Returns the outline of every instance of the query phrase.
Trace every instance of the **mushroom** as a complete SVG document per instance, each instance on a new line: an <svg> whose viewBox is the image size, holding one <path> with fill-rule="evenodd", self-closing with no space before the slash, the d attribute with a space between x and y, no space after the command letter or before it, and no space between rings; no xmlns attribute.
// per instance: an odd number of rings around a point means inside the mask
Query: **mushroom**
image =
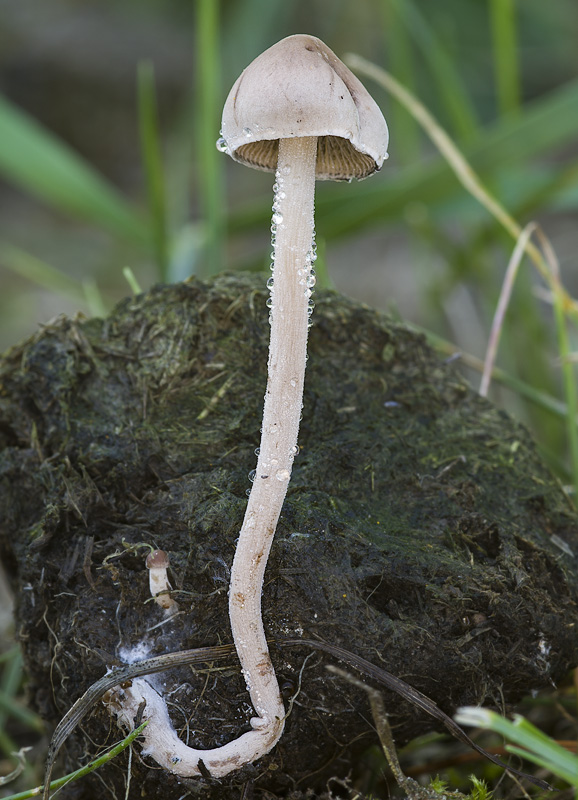
<svg viewBox="0 0 578 800"><path fill-rule="evenodd" d="M324 43L311 35L292 35L269 48L246 68L230 91L223 110L221 137L216 146L237 161L275 174L272 226L274 250L270 285L270 336L268 378L257 467L233 562L229 596L229 613L234 640L263 739L264 753L273 747L283 731L284 709L268 649L261 615L261 594L266 563L292 471L301 414L312 288L315 282L314 209L315 180L341 180L362 179L379 170L387 156L388 130L382 113L361 83Z"/></svg>
<svg viewBox="0 0 578 800"><path fill-rule="evenodd" d="M263 628L261 601L264 572L298 448L297 441L302 404L309 320L313 305L311 298L314 282L314 192L316 179L347 180L364 178L379 170L387 156L388 131L382 113L360 82L323 42L310 35L293 35L272 46L247 67L232 88L224 106L221 136L216 147L241 163L275 173L272 226L274 250L270 301L270 344L261 441L255 475L232 566L229 596L229 613L234 642L256 715L251 721L252 729L233 741L213 750L196 750L181 743L170 722L164 701L145 679L135 679L130 687L118 687L108 702L122 725L130 727L139 710L149 724L143 732L144 752L170 771L184 777L202 774L220 777L267 754L275 745L283 732L285 711Z"/></svg>
<svg viewBox="0 0 578 800"><path fill-rule="evenodd" d="M169 565L169 556L164 550L152 550L146 558L146 566L149 571L149 585L151 596L158 605L164 610L173 613L175 608L176 603L170 594L171 588L168 577L167 572Z"/></svg>

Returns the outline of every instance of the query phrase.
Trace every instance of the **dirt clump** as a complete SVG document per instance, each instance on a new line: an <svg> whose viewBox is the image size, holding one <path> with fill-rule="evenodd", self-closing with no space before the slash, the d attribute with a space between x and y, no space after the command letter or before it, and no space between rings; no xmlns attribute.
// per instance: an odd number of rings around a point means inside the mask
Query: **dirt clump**
<svg viewBox="0 0 578 800"><path fill-rule="evenodd" d="M262 613L270 638L315 638L339 645L396 674L435 700L448 713L465 704L512 702L557 680L578 662L578 519L569 502L537 454L527 430L468 388L453 366L441 362L421 337L376 311L329 291L318 291L310 338L300 448L266 574ZM228 577L258 443L266 373L268 334L266 295L261 276L223 275L206 284L195 280L125 299L107 319L60 319L5 355L0 364L0 551L16 591L18 630L30 679L32 703L52 725L113 662L231 641L227 609ZM326 672L327 657L303 648L272 648L272 659L288 697L300 688L280 744L261 762L221 781L179 779L134 756L130 798L161 797L240 798L247 780L271 796L288 797L323 791L329 777L347 775L353 753L373 741L364 694ZM197 747L216 747L248 729L252 712L235 657L226 662L170 671L155 680L168 696L174 725ZM105 708L100 706L66 744L64 769L74 768L121 735ZM161 608L149 601L145 543L169 552L179 614L165 622ZM63 792L62 797L124 796L125 754L100 772ZM385 694L397 743L432 729L435 722L393 694Z"/></svg>

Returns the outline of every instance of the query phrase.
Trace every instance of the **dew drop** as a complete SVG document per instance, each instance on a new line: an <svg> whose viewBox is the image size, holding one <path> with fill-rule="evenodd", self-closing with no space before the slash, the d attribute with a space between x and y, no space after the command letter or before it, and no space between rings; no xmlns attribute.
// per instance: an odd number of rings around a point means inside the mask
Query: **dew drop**
<svg viewBox="0 0 578 800"><path fill-rule="evenodd" d="M243 132L246 137L249 138L252 136L252 131L249 127L245 127L244 129L243 127Z"/></svg>
<svg viewBox="0 0 578 800"><path fill-rule="evenodd" d="M255 455L258 456L260 455L260 447L257 447L254 452Z"/></svg>
<svg viewBox="0 0 578 800"><path fill-rule="evenodd" d="M308 288L312 288L316 283L316 277L313 271L309 274L309 275L306 281L306 284Z"/></svg>
<svg viewBox="0 0 578 800"><path fill-rule="evenodd" d="M254 469L248 473L248 478L251 483L253 483L255 479L256 475L256 470Z"/></svg>
<svg viewBox="0 0 578 800"><path fill-rule="evenodd" d="M282 481L280 482L289 480L290 476L290 475L289 471L285 469L281 469L276 472L276 476L277 480Z"/></svg>
<svg viewBox="0 0 578 800"><path fill-rule="evenodd" d="M247 497L249 497L251 493L251 489L246 489L245 492Z"/></svg>
<svg viewBox="0 0 578 800"><path fill-rule="evenodd" d="M299 454L300 449L298 445L296 445L292 447L290 451L290 454L294 456Z"/></svg>
<svg viewBox="0 0 578 800"><path fill-rule="evenodd" d="M293 379L291 379L290 382L291 387L295 388L297 385L297 380Z"/></svg>
<svg viewBox="0 0 578 800"><path fill-rule="evenodd" d="M266 301L266 306L271 309L272 307L273 309L273 301L272 297L268 297Z"/></svg>
<svg viewBox="0 0 578 800"><path fill-rule="evenodd" d="M273 225L277 225L282 223L283 222L283 218L282 214L277 211L273 214L272 219Z"/></svg>
<svg viewBox="0 0 578 800"><path fill-rule="evenodd" d="M271 276L267 281L267 283L266 284L269 289L273 288L274 282L274 278Z"/></svg>
<svg viewBox="0 0 578 800"><path fill-rule="evenodd" d="M223 137L220 137L216 142L216 146L219 151L222 152L227 152L228 147L227 142Z"/></svg>

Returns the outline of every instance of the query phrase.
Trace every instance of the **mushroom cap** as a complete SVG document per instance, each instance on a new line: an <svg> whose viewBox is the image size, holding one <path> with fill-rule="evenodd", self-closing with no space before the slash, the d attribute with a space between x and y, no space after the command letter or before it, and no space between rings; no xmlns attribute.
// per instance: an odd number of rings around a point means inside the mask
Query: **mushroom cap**
<svg viewBox="0 0 578 800"><path fill-rule="evenodd" d="M146 566L148 569L159 568L168 568L169 564L169 559L168 555L165 551L161 550L154 550L147 556L146 561Z"/></svg>
<svg viewBox="0 0 578 800"><path fill-rule="evenodd" d="M237 161L259 169L275 172L277 164L279 138L318 137L316 179L339 180L362 179L379 170L387 156L388 128L380 109L362 84L334 53L319 39L310 35L298 34L283 39L256 58L243 72L231 89L223 110L221 136L218 146Z"/></svg>

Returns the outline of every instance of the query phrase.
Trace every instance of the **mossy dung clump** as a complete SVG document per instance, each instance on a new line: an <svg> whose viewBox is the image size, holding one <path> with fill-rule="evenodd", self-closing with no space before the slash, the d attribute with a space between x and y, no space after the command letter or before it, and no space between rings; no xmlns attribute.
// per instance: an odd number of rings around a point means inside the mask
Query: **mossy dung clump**
<svg viewBox="0 0 578 800"><path fill-rule="evenodd" d="M266 575L263 613L268 636L319 638L349 649L406 680L451 713L458 705L510 701L559 679L578 659L578 547L578 519L565 496L540 459L526 430L471 390L451 365L441 363L422 338L380 313L331 292L318 291L311 332L300 447ZM261 277L224 275L207 284L194 280L127 299L106 320L58 320L6 354L0 365L0 548L17 593L18 624L35 706L53 724L112 661L143 640L151 654L230 641L227 608L228 576L255 458L265 386L268 336L266 296ZM352 752L371 740L365 696L325 672L325 658L301 648L274 650L271 656L288 694L301 680L301 691L278 747L257 765L218 784L203 779L182 782L133 758L132 797L180 798L186 787L202 798L239 798L244 780L284 797L291 789L322 786L328 774L347 773ZM202 671L176 670L166 676L177 727L187 724L189 737L200 747L216 746L246 730L252 713L235 658ZM148 600L144 550L126 545L148 543L170 552L180 614L164 624L161 610ZM431 728L434 723L393 695L385 697L398 744ZM102 707L83 728L93 742L119 737ZM79 732L67 744L67 768L86 760L95 746ZM120 762L101 773L106 785L123 794L124 766ZM93 778L74 797L102 797L102 783Z"/></svg>

